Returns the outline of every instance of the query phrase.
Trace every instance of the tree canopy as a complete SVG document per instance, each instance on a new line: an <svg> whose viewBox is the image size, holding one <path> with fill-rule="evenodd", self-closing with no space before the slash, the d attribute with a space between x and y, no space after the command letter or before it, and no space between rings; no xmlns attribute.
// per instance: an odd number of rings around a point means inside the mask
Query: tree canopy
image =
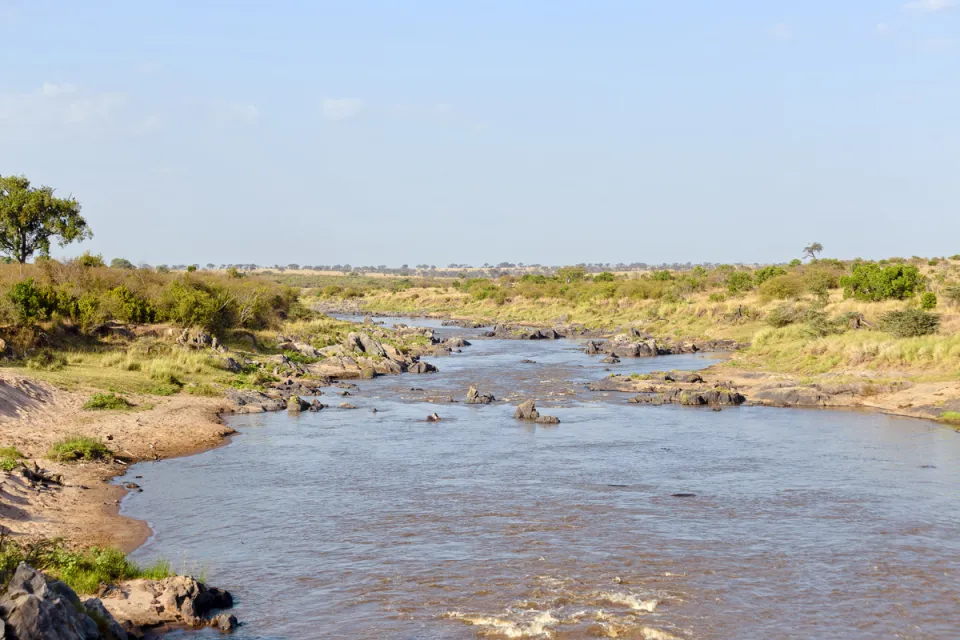
<svg viewBox="0 0 960 640"><path fill-rule="evenodd" d="M25 176L0 176L0 251L23 265L33 254L49 255L51 240L56 239L61 247L93 236L85 220L80 214L81 204L74 198L58 198L54 196L54 189L47 186L33 187Z"/></svg>

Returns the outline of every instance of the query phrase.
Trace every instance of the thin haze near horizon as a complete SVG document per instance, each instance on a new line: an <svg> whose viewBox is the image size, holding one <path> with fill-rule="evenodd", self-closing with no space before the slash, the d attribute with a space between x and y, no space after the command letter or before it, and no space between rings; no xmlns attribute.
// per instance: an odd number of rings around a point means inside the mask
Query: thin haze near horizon
<svg viewBox="0 0 960 640"><path fill-rule="evenodd" d="M440 2L176 1L160 3L0 0L0 174L22 174L79 199L96 238L55 253L70 256L85 250L147 263L378 264L641 262L776 262L798 257L805 243L820 241L830 256L948 255L960 252L960 83L960 6L952 0L811 0L775 3L758 0L663 2L617 1Z"/></svg>

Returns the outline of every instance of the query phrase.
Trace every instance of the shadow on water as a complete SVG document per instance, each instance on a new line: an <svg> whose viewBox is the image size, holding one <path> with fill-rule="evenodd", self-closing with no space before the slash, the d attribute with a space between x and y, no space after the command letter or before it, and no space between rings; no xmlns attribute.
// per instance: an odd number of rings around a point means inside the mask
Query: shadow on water
<svg viewBox="0 0 960 640"><path fill-rule="evenodd" d="M329 409L316 414L235 416L229 423L241 432L228 446L188 458L135 465L144 492L125 499L123 513L150 521L156 535L135 555L143 560L165 556L178 567L202 567L211 582L235 591L237 614L246 624L234 637L244 640L294 638L655 637L655 630L681 638L952 638L960 627L956 595L960 562L960 439L951 431L923 422L860 413L742 408L714 412L682 407L642 407L626 404L627 395L588 393L583 384L607 374L607 367L581 353L572 342L477 340L461 354L433 359L441 374L377 378L349 398L358 410ZM462 399L470 383L511 402L482 406L422 403L408 389ZM706 366L710 361L696 355L622 362L617 373ZM514 401L529 396L563 422L554 428L513 421ZM434 410L444 418L439 424L424 421Z"/></svg>

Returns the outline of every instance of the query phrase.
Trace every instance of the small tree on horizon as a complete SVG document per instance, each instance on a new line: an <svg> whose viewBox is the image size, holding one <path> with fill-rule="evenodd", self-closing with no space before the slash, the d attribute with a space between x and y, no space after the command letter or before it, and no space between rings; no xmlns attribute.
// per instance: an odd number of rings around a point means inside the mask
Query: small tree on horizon
<svg viewBox="0 0 960 640"><path fill-rule="evenodd" d="M21 176L0 176L0 251L18 262L22 274L23 266L33 255L38 253L43 256L49 255L51 240L56 239L60 246L92 237L92 233L85 220L80 214L81 204L74 198L58 198L54 196L54 189L48 186L32 187L28 178Z"/></svg>
<svg viewBox="0 0 960 640"><path fill-rule="evenodd" d="M814 242L807 246L803 250L803 257L809 257L815 262L818 258L818 254L823 251L823 247L821 243L817 242Z"/></svg>

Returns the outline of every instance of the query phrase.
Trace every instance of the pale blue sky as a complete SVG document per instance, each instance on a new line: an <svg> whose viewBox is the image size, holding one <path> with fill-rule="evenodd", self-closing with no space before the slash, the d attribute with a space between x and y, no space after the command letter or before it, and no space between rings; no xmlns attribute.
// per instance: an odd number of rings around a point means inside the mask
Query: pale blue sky
<svg viewBox="0 0 960 640"><path fill-rule="evenodd" d="M790 260L810 240L824 243L827 254L841 257L960 253L960 7L950 0L510 1L167 1L163 2L0 0L0 174L21 173L79 198L97 237L65 254L84 249L151 263L214 262L390 264L520 261L530 263Z"/></svg>

